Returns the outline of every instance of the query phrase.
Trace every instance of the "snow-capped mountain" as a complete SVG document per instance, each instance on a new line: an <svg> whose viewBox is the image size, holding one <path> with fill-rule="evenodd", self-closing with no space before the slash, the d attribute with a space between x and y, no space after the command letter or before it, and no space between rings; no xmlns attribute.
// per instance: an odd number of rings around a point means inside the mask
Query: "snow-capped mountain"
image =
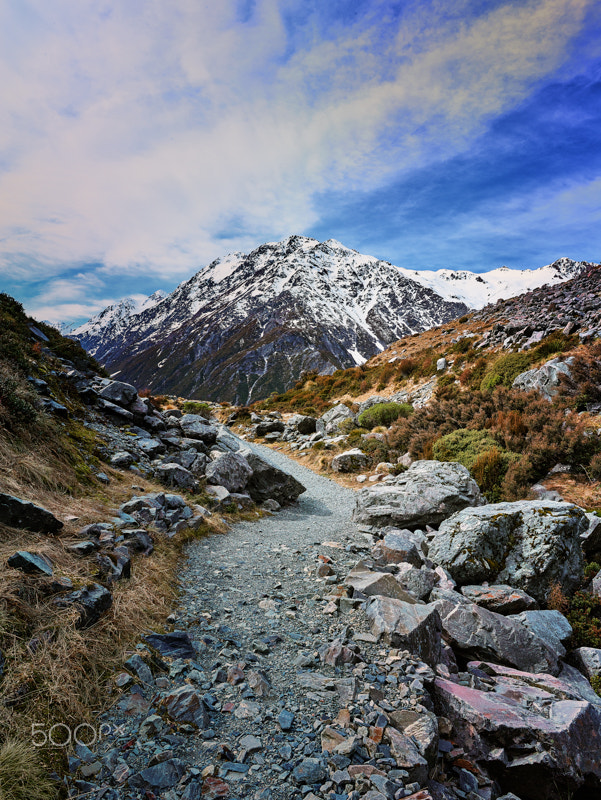
<svg viewBox="0 0 601 800"><path fill-rule="evenodd" d="M446 270L429 273L401 269L371 256L363 255L332 239L323 243L311 238L292 236L281 242L263 244L249 254L235 253L212 262L166 296L156 293L139 305L128 299L108 308L73 332L83 346L112 372L138 386L151 388L155 393L178 393L185 396L245 403L291 387L304 370L332 373L336 369L359 365L397 339L439 325L493 299L518 294L527 287L563 281L585 268L566 259L540 271L514 271L503 268L484 275Z"/></svg>
<svg viewBox="0 0 601 800"><path fill-rule="evenodd" d="M435 271L412 271L401 268L401 272L407 277L435 291L446 299L464 303L473 309L480 309L491 303L519 295L547 285L552 285L566 281L580 274L593 264L586 262L576 262L564 257L559 259L552 264L533 270L527 269L520 270L503 267L480 274L472 272L443 269Z"/></svg>
<svg viewBox="0 0 601 800"><path fill-rule="evenodd" d="M244 403L290 387L306 369L330 373L339 368L358 365L404 335L425 330L466 312L465 304L446 300L435 292L406 277L398 268L350 249L333 240L323 242L294 235L281 242L264 244L248 254L236 253L216 260L146 309L134 310L127 300L113 306L73 332L85 348L118 377L159 392Z"/></svg>
<svg viewBox="0 0 601 800"><path fill-rule="evenodd" d="M100 339L106 336L113 336L119 332L127 329L128 322L131 317L153 307L166 297L166 293L158 290L145 299L126 298L115 304L110 305L86 322L70 331L71 335L81 340L86 339Z"/></svg>

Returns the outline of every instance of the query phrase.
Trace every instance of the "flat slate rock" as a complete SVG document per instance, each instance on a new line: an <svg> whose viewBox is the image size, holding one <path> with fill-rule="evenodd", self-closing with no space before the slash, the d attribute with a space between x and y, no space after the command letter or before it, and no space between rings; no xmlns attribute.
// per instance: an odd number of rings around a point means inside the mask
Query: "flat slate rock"
<svg viewBox="0 0 601 800"><path fill-rule="evenodd" d="M151 634L145 637L145 641L163 655L175 658L195 658L197 653L187 632L179 630L164 634Z"/></svg>
<svg viewBox="0 0 601 800"><path fill-rule="evenodd" d="M40 554L36 554L25 551L18 551L8 558L7 562L9 566L28 574L39 574L52 576L53 570L50 560Z"/></svg>
<svg viewBox="0 0 601 800"><path fill-rule="evenodd" d="M16 497L6 494L0 494L0 522L9 526L44 533L55 533L63 528L63 523L56 518L52 513L42 507Z"/></svg>

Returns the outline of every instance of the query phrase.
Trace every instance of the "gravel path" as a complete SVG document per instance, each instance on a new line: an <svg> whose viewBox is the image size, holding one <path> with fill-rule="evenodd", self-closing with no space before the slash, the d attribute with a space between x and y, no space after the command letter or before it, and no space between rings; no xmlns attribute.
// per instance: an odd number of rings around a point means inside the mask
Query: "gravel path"
<svg viewBox="0 0 601 800"><path fill-rule="evenodd" d="M238 522L225 534L211 536L190 544L180 577L181 603L167 621L170 627L190 637L196 655L158 661L142 643L126 666L139 680L119 684L125 690L112 710L100 719L111 731L97 754L79 748L74 766L76 796L121 800L156 798L163 800L207 800L224 797L258 800L357 800L367 794L371 800L398 800L417 791L426 773L408 774L381 739L389 714L404 708L415 715L423 706L425 677L430 668L408 654L382 649L368 630L367 619L358 601L348 597L341 581L358 559L369 556L370 542L351 521L355 493L262 446L252 445L253 450L300 480L308 488L296 504L252 522Z"/></svg>
<svg viewBox="0 0 601 800"><path fill-rule="evenodd" d="M320 555L332 559L334 568L341 561L357 561L357 555L351 552L363 538L351 520L355 493L263 446L251 445L256 452L299 480L307 489L298 502L256 522L244 522L234 525L225 536L213 536L188 547L188 563L182 575L182 586L188 599L185 625L201 610L212 617L207 625L223 635L223 625L230 629L234 647L221 653L230 664L237 657L253 671L262 671L271 685L267 698L250 700L249 717L237 718L238 711L221 715L216 721L216 737L235 751L241 736L249 733L260 737L263 749L255 755L248 774L230 773L225 777L235 792L236 778L240 781L239 797L252 797L252 790L268 789L264 797L290 798L297 791L286 782L293 754L316 755L322 752L315 735L316 701L327 717L336 711L331 702L338 699L333 686L320 695L307 698L307 689L295 680L300 668L316 667L315 648L336 636L345 625L324 614L326 582L315 577ZM195 748L194 761L201 766L210 763L214 745L210 742ZM276 722L283 708L295 715L291 733L285 735ZM227 685L222 694L222 707L229 697L235 702L245 695L244 682L240 687Z"/></svg>

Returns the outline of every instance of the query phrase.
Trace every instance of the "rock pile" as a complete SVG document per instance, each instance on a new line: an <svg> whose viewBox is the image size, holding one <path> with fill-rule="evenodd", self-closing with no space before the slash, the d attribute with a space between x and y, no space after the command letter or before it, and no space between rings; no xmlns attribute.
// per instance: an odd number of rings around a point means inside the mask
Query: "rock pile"
<svg viewBox="0 0 601 800"><path fill-rule="evenodd" d="M183 630L148 637L119 680L126 690L108 722L123 729L104 751L90 757L94 771L76 781L77 791L104 790L111 800L135 796L134 790L150 792L166 800L229 796L259 800L305 798L312 800L498 800L558 800L568 793L600 786L601 702L587 679L601 672L601 651L585 647L566 654L572 629L560 612L539 610L536 597L508 583L494 583L500 572L492 563L479 584L463 582L460 592L450 570L435 562L437 539L468 515L495 510L491 505L457 511L438 528L371 528L364 545L353 536L291 551L281 544L263 556L264 562L247 561L240 553L254 552L262 533L245 530L244 541L229 549L220 543L202 545L213 558L191 570L186 604L173 623L192 626L190 639ZM541 516L546 540L563 530L567 539L579 542L584 514L564 503L517 504L496 511L497 517L508 516L508 542L522 546L519 558L504 547L505 560L517 560L522 571L539 569L540 553L524 546L533 516ZM558 569L564 557L560 549L539 544L547 559L545 569ZM83 760L78 756L73 768L83 776ZM279 573L290 576L285 586L276 579ZM306 583L318 581L317 595Z"/></svg>
<svg viewBox="0 0 601 800"><path fill-rule="evenodd" d="M588 271L567 282L539 288L520 296L500 301L472 315L472 319L495 323L479 342L478 346L502 346L507 349L512 348L527 349L536 345L545 337L556 331L562 331L567 335L577 334L581 342L588 342L601 335L601 301L598 290L601 273L600 265L593 265Z"/></svg>
<svg viewBox="0 0 601 800"><path fill-rule="evenodd" d="M243 508L255 502L275 501L281 506L295 501L305 489L301 484L257 455L250 452L238 438L230 434L225 427L199 414L184 414L176 408L162 412L153 407L149 399L139 396L135 387L129 384L78 371L68 362L63 361L64 376L97 418L85 424L105 437L107 446L102 455L111 466L155 478L168 487L196 491L207 482L217 505ZM301 427L306 430L306 418L301 419ZM275 427L284 427L280 421Z"/></svg>

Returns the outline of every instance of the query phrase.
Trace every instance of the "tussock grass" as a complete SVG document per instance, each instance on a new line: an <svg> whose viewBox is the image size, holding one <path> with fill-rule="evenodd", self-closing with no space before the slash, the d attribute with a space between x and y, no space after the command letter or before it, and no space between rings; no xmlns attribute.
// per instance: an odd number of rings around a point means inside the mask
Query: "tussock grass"
<svg viewBox="0 0 601 800"><path fill-rule="evenodd" d="M37 759L38 754L35 747L25 742L9 739L0 744L0 800L50 800L57 796L57 785L49 779L43 767Z"/></svg>

